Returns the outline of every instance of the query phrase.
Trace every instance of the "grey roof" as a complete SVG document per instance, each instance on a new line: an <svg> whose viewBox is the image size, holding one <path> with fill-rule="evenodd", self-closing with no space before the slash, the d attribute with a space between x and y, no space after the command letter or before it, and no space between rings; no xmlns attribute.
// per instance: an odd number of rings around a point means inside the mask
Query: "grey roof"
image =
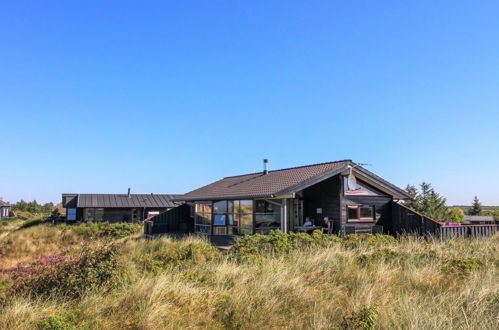
<svg viewBox="0 0 499 330"><path fill-rule="evenodd" d="M0 200L0 207L7 207L11 205L7 202L1 199Z"/></svg>
<svg viewBox="0 0 499 330"><path fill-rule="evenodd" d="M127 194L77 194L77 208L87 207L110 208L139 208L143 207L152 208L168 208L180 205L172 200L178 198L182 195L170 194L131 194L129 198Z"/></svg>
<svg viewBox="0 0 499 330"><path fill-rule="evenodd" d="M266 175L261 172L237 176L227 177L190 192L182 196L182 200L188 201L199 200L203 200L257 198L266 198L292 194L340 173L347 169L349 165L353 167L355 172L358 172L371 179L390 192L394 196L401 199L410 198L405 191L399 188L357 165L350 160L342 160L340 161L330 162L284 169L269 171Z"/></svg>
<svg viewBox="0 0 499 330"><path fill-rule="evenodd" d="M494 220L493 216L477 216L465 215L465 221L494 221Z"/></svg>

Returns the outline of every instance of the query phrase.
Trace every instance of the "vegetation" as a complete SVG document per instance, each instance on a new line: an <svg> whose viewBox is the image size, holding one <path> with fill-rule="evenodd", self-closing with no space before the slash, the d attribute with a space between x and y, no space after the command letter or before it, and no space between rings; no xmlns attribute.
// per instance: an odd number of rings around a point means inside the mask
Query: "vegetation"
<svg viewBox="0 0 499 330"><path fill-rule="evenodd" d="M430 183L422 182L419 189L412 185L407 185L406 190L413 199L405 202L407 206L424 215L435 220L440 221L447 221L448 215L448 211L446 205L446 199L436 192Z"/></svg>
<svg viewBox="0 0 499 330"><path fill-rule="evenodd" d="M469 212L469 215L481 215L482 211L482 206L477 196L475 196L474 199L473 203L471 207L468 212Z"/></svg>
<svg viewBox="0 0 499 330"><path fill-rule="evenodd" d="M464 222L465 216L465 214L462 209L456 208L448 208L446 220L447 218L448 222L460 223Z"/></svg>
<svg viewBox="0 0 499 330"><path fill-rule="evenodd" d="M275 232L267 236L258 235L242 237L231 251L221 252L202 238L190 236L177 241L166 237L152 240L142 239L134 234L125 238L79 231L77 226L54 226L43 224L22 229L13 229L0 238L0 329L140 329L185 328L235 329L252 328L381 329L397 328L410 329L497 328L497 311L499 307L498 261L499 236L486 240L427 241L407 236L396 241L392 236L376 235L350 235L343 239L316 232L312 235Z"/></svg>
<svg viewBox="0 0 499 330"><path fill-rule="evenodd" d="M497 206L482 206L482 210L480 214L480 215L489 216L493 216L494 220L499 220L499 207ZM465 214L469 214L471 207L469 206L454 206L451 208L458 208L462 210Z"/></svg>
<svg viewBox="0 0 499 330"><path fill-rule="evenodd" d="M32 202L27 202L22 200L12 205L12 209L16 215L21 217L28 218L38 216L49 216L52 211L54 207L53 203L38 204L36 200L30 201Z"/></svg>

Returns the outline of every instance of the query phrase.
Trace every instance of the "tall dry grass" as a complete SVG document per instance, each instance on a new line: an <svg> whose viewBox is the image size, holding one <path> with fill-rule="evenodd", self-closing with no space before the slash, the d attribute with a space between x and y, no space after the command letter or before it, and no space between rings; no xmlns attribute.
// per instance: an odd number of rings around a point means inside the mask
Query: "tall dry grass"
<svg viewBox="0 0 499 330"><path fill-rule="evenodd" d="M0 328L19 329L32 329L46 324L41 322L40 315L47 315L58 325L81 328L118 329L143 329L186 328L235 329L302 328L325 329L346 328L375 329L498 329L499 297L498 270L499 240L499 236L486 240L461 240L428 242L417 238L407 237L394 244L380 245L359 244L354 247L340 242L321 247L292 251L288 253L259 254L252 258L239 258L233 254L218 252L204 240L194 237L176 241L166 238L151 240L129 239L119 243L117 258L121 270L115 279L116 284L109 292L98 288L91 289L79 299L70 301L61 296L42 298L17 294L4 302L0 311Z"/></svg>

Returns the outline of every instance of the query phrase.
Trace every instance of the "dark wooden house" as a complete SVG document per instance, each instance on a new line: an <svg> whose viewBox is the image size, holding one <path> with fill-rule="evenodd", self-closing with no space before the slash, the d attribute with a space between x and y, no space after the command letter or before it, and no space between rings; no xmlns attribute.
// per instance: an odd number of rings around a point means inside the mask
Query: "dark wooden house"
<svg viewBox="0 0 499 330"><path fill-rule="evenodd" d="M180 200L193 203L194 229L196 233L208 235L235 235L259 233L264 234L273 229L279 229L285 232L293 231L302 226L306 217L313 219L315 225L322 226L324 217L328 217L332 222L333 232L337 234L390 232L393 202L410 198L406 192L350 160L339 161L242 175L227 177L190 192L182 196Z"/></svg>
<svg viewBox="0 0 499 330"><path fill-rule="evenodd" d="M63 206L66 210L66 217L67 221L84 221L93 222L97 221L118 222L137 222L156 215L171 209L179 205L179 203L173 201L174 198L179 198L179 195L165 194L131 194L129 189L128 194L70 194L66 193L62 194L62 202Z"/></svg>
<svg viewBox="0 0 499 330"><path fill-rule="evenodd" d="M6 218L10 217L12 213L11 209L11 205L7 202L0 198L0 218Z"/></svg>

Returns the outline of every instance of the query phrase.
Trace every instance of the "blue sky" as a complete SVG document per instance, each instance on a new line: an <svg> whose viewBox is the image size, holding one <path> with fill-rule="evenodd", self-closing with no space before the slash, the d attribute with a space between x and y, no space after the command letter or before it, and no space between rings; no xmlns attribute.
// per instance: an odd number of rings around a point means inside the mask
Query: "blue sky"
<svg viewBox="0 0 499 330"><path fill-rule="evenodd" d="M499 2L495 1L278 1L17 1L4 2L0 11L0 104L2 148L0 163L0 195L13 202L22 199L59 202L61 192L124 193L129 186L136 193L183 193L222 177L262 170L262 158L269 158L272 169L343 159L373 164L367 168L401 187L427 180L453 204L469 204L475 194L486 204L499 205L499 152Z"/></svg>

